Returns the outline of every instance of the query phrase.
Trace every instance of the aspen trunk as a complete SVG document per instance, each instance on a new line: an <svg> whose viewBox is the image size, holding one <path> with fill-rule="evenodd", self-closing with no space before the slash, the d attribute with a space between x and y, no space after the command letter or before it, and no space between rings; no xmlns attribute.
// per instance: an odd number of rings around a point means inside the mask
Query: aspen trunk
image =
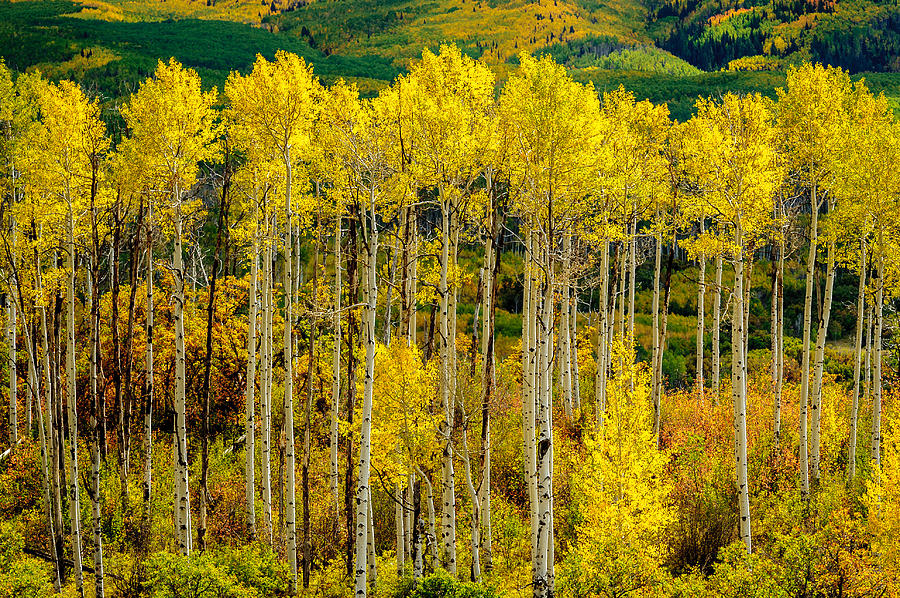
<svg viewBox="0 0 900 598"><path fill-rule="evenodd" d="M369 193L368 204L360 215L368 222L362 226L365 236L366 258L366 267L364 291L365 307L365 332L366 354L365 375L361 429L358 482L357 486L355 596L362 598L366 596L367 588L366 570L368 552L367 548L370 543L374 551L374 542L369 541L374 532L371 525L370 461L371 457L371 428L374 374L375 340L375 321L377 298L377 227L375 207L375 190L370 188ZM374 558L369 564L374 574ZM369 580L374 584L374 578Z"/></svg>
<svg viewBox="0 0 900 598"><path fill-rule="evenodd" d="M671 278L672 270L675 254L675 244L673 241L673 247L668 256L663 286L662 319L659 335L659 346L657 355L657 359L654 365L656 373L655 378L656 382L655 395L657 402L655 413L655 422L654 431L657 448L659 448L661 425L661 404L664 392L663 385L663 359L666 345L668 318L668 310L671 287Z"/></svg>
<svg viewBox="0 0 900 598"><path fill-rule="evenodd" d="M661 370L659 366L661 362L661 353L659 319L660 315L659 309L661 285L662 239L662 233L657 233L656 238L654 278L654 287L652 303L652 370L651 393L653 409L653 433L658 446L660 423L661 398L659 394ZM656 215L656 222L661 221L660 212L657 208Z"/></svg>
<svg viewBox="0 0 900 598"><path fill-rule="evenodd" d="M189 489L189 474L187 452L186 409L186 365L184 327L184 272L182 252L181 190L176 184L175 193L175 236L173 248L174 305L176 362L175 368L175 448L176 520L178 550L184 555L189 555L192 549L192 534Z"/></svg>
<svg viewBox="0 0 900 598"><path fill-rule="evenodd" d="M628 306L628 337L634 339L635 306L636 278L637 244L637 221L636 202L632 216L629 246L629 262L628 285L629 295Z"/></svg>
<svg viewBox="0 0 900 598"><path fill-rule="evenodd" d="M333 329L332 372L332 395L330 433L330 458L329 481L335 508L335 521L340 518L339 477L338 450L339 438L340 396L341 387L340 380L341 370L340 366L341 356L341 293L342 289L341 262L341 231L342 219L339 214L336 219L336 228L334 242L334 299L332 323Z"/></svg>
<svg viewBox="0 0 900 598"><path fill-rule="evenodd" d="M13 298L11 289L7 302L7 339L9 351L8 364L9 390L9 405L10 445L15 446L18 442L17 380L16 351L16 327L17 319L16 302ZM16 223L13 215L10 215L10 236L11 256L15 256L16 234ZM30 408L26 417L30 418Z"/></svg>
<svg viewBox="0 0 900 598"><path fill-rule="evenodd" d="M808 500L810 491L809 470L808 430L810 372L810 337L812 317L812 296L814 281L818 228L818 201L816 195L817 190L814 182L811 191L811 215L809 249L806 270L806 292L805 296L803 329L801 341L802 347L801 380L800 447L801 493L804 501Z"/></svg>
<svg viewBox="0 0 900 598"><path fill-rule="evenodd" d="M255 483L256 421L255 397L257 357L256 353L258 301L257 291L258 283L259 247L259 231L257 201L258 197L254 197L253 218L255 228L252 240L251 273L250 288L248 294L247 376L246 381L245 408L245 518L249 540L256 541Z"/></svg>
<svg viewBox="0 0 900 598"><path fill-rule="evenodd" d="M271 455L272 445L271 435L272 427L273 349L273 275L273 242L274 216L267 216L265 247L263 253L263 287L262 291L263 309L263 324L261 353L262 365L261 411L262 421L262 459L261 468L264 521L267 541L269 546L274 548L274 531L272 501Z"/></svg>
<svg viewBox="0 0 900 598"><path fill-rule="evenodd" d="M67 279L66 366L67 404L68 408L70 483L69 492L71 536L76 591L80 596L84 596L82 561L82 543L80 518L81 512L78 460L78 438L76 404L75 322L75 260L74 217L71 202L69 199L67 215L67 263L68 275Z"/></svg>
<svg viewBox="0 0 900 598"><path fill-rule="evenodd" d="M874 363L872 384L873 388L872 419L871 442L870 455L877 468L881 466L881 419L882 397L882 347L884 296L884 255L883 232L879 231L878 246L879 244L878 283L875 311L875 331L873 337L873 359Z"/></svg>
<svg viewBox="0 0 900 598"><path fill-rule="evenodd" d="M570 256L571 252L571 235L565 235L563 243L564 260L562 266L562 302L560 308L560 330L558 336L561 346L562 353L559 368L562 381L562 387L566 417L567 421L571 423L573 419L574 399L573 395L571 334L570 319L571 287L569 277L571 262Z"/></svg>
<svg viewBox="0 0 900 598"><path fill-rule="evenodd" d="M478 493L474 485L467 440L468 432L468 427L465 423L462 432L462 451L464 467L464 476L470 499L472 512L471 519L471 537L470 541L471 555L471 581L477 582L481 581L481 566L480 547L481 543L480 532L481 528L480 521L480 515L481 505ZM467 422L467 415L463 412L463 419Z"/></svg>
<svg viewBox="0 0 900 598"><path fill-rule="evenodd" d="M91 483L88 493L91 500L91 527L93 534L94 549L93 553L95 586L95 595L100 598L105 595L104 582L101 505L100 492L100 478L99 403L100 399L98 389L99 341L100 332L99 311L97 255L97 244L93 243L88 276L86 278L91 330L90 337L90 391L91 395L90 428ZM93 238L96 242L96 218L92 222ZM35 372L30 372L33 379ZM96 216L93 209L92 216Z"/></svg>
<svg viewBox="0 0 900 598"><path fill-rule="evenodd" d="M529 506L531 529L532 561L536 545L537 525L537 473L536 432L535 425L537 388L536 387L537 351L536 292L535 269L527 259L524 266L525 274L523 305L523 348L522 352L523 364L523 426L525 471L529 493ZM526 238L528 255L532 255L535 248L535 231L528 230Z"/></svg>
<svg viewBox="0 0 900 598"><path fill-rule="evenodd" d="M776 417L774 434L776 445L780 441L781 433L781 410L784 379L784 272L785 241L782 237L780 247L778 264L777 285L777 324L776 328L777 338L777 373L775 391L775 402L778 407L778 417Z"/></svg>
<svg viewBox="0 0 900 598"><path fill-rule="evenodd" d="M152 418L154 391L154 293L153 270L153 248L152 241L153 205L151 200L148 204L148 218L146 234L146 345L145 362L145 376L144 437L143 516L144 520L143 525L145 530L149 533L151 520L152 462L153 441L152 436ZM99 312L96 320L97 333L99 337ZM99 436L102 432L98 424L95 433Z"/></svg>
<svg viewBox="0 0 900 598"><path fill-rule="evenodd" d="M354 551L355 521L358 512L354 511L353 504L355 499L353 481L353 448L354 444L352 435L347 434L346 471L344 479L345 501L344 507L346 534L346 563L348 576L354 576L354 564L356 556ZM356 358L356 339L360 338L358 323L355 309L349 309L347 313L347 373L348 377L347 390L347 414L349 427L353 428L357 389L356 378L357 365ZM363 222L358 210L354 209L356 217L350 217L348 224L348 305L356 304L359 296L359 249L357 233L357 225Z"/></svg>
<svg viewBox="0 0 900 598"><path fill-rule="evenodd" d="M441 399L444 418L440 425L441 442L443 446L442 459L442 506L441 529L441 563L452 576L456 576L456 508L452 436L454 421L455 396L452 380L455 376L451 345L456 343L452 333L451 316L451 292L448 281L452 239L451 221L452 201L446 195L445 190L441 188L442 212L442 236L440 284L441 304L440 330L441 338Z"/></svg>
<svg viewBox="0 0 900 598"><path fill-rule="evenodd" d="M398 576L402 577L404 573L405 563L405 522L403 496L401 487L398 483L394 485L395 529L395 550Z"/></svg>
<svg viewBox="0 0 900 598"><path fill-rule="evenodd" d="M309 317L311 330L308 348L308 360L306 378L307 383L304 419L304 451L302 469L303 531L303 589L309 588L312 554L312 541L310 535L310 500L309 476L311 442L311 417L314 387L314 367L315 351L318 329L318 319L314 312ZM318 297L318 273L319 247L321 242L320 223L317 217L317 232L314 251L312 286L312 294L314 298Z"/></svg>
<svg viewBox="0 0 900 598"><path fill-rule="evenodd" d="M721 323L721 299L722 289L723 259L720 254L716 259L715 290L713 302L712 356L712 385L715 393L714 398L715 404L719 403L720 385L721 356L720 345Z"/></svg>
<svg viewBox="0 0 900 598"><path fill-rule="evenodd" d="M697 319L696 360L696 385L700 401L704 400L705 387L704 366L705 301L706 287L706 256L701 253L698 257L699 265L698 288ZM700 221L700 230L701 236L705 231L704 222L702 218Z"/></svg>
<svg viewBox="0 0 900 598"><path fill-rule="evenodd" d="M497 279L499 274L500 260L501 231L499 225L499 216L496 204L496 192L491 185L491 172L489 168L487 174L491 203L490 223L491 233L487 240L485 264L486 268L486 286L484 290L484 314L482 340L483 376L481 410L481 438L482 456L480 490L479 494L481 506L480 515L481 528L480 533L481 547L485 570L489 572L493 569L492 551L491 474L491 432L490 403L494 393L496 360L494 351L495 341L496 300Z"/></svg>
<svg viewBox="0 0 900 598"><path fill-rule="evenodd" d="M855 337L855 346L852 405L850 423L848 458L848 480L852 485L856 472L856 463L860 382L862 350L863 327L865 319L866 254L866 246L865 237L860 237L860 257L857 305L857 321Z"/></svg>
<svg viewBox="0 0 900 598"><path fill-rule="evenodd" d="M826 287L822 312L819 316L819 324L817 334L815 357L815 365L812 398L811 467L814 483L819 484L821 475L820 471L821 425L822 397L823 391L822 386L824 367L824 353L832 304L834 283L836 273L835 262L835 249L834 242L829 242L828 249L826 280Z"/></svg>
<svg viewBox="0 0 900 598"><path fill-rule="evenodd" d="M596 430L603 429L604 415L606 407L606 390L608 353L609 347L608 338L609 320L608 316L609 310L608 292L609 288L609 241L604 239L601 244L601 253L600 292L598 306L599 324L598 328L596 372L595 383L595 404Z"/></svg>
<svg viewBox="0 0 900 598"><path fill-rule="evenodd" d="M292 592L296 591L298 578L296 512L296 485L293 392L293 321L292 260L291 253L293 218L291 200L292 178L292 165L289 150L286 149L284 159L286 170L285 203L283 281L285 307L283 343L284 341L284 420L285 442L285 489L286 499L285 522L287 539L287 556L291 569L291 581L290 588Z"/></svg>
<svg viewBox="0 0 900 598"><path fill-rule="evenodd" d="M551 566L552 558L551 545L553 541L552 528L552 421L551 347L553 312L553 290L551 250L553 237L552 232L548 232L542 247L544 270L540 292L541 308L539 318L540 337L539 341L538 378L537 422L538 427L537 452L537 528L534 540L533 577L533 591L535 598L552 596Z"/></svg>
<svg viewBox="0 0 900 598"><path fill-rule="evenodd" d="M735 272L734 305L732 327L732 394L734 405L735 459L740 521L740 536L748 553L752 553L752 546L750 520L747 457L746 396L746 381L747 371L744 338L746 334L744 313L744 289L743 256L739 253L734 259ZM739 221L735 228L735 247L742 248L742 233Z"/></svg>

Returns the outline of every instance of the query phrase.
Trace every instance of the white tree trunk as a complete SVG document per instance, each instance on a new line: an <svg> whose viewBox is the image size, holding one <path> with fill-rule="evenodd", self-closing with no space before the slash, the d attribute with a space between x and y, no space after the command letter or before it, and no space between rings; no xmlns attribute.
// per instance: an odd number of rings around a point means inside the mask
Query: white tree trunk
<svg viewBox="0 0 900 598"><path fill-rule="evenodd" d="M873 354L874 367L872 384L873 389L871 445L870 452L871 457L877 467L881 467L881 420L882 398L882 347L884 296L884 274L885 276L883 234L880 230L878 239L879 251L878 273L879 277L875 311L875 330L873 338L874 349Z"/></svg>
<svg viewBox="0 0 900 598"><path fill-rule="evenodd" d="M9 389L9 409L10 443L13 447L18 441L17 381L16 350L16 329L17 317L16 302L13 297L12 282L10 282L10 293L7 299L8 304L7 319L8 365ZM16 247L16 223L14 217L10 215L10 233L11 256L15 256ZM30 418L30 408L28 417Z"/></svg>
<svg viewBox="0 0 900 598"><path fill-rule="evenodd" d="M851 484L856 476L856 464L860 383L862 359L862 347L863 329L865 318L865 309L866 263L866 246L865 237L860 238L860 256L857 307L857 321L855 339L854 370L853 381L853 393L850 423L848 458L848 479Z"/></svg>
<svg viewBox="0 0 900 598"><path fill-rule="evenodd" d="M67 312L66 331L67 335L66 350L66 377L69 435L69 461L70 469L69 490L71 537L73 556L73 562L76 590L80 596L84 596L82 558L81 550L82 545L80 517L81 513L78 460L78 437L76 399L75 323L75 259L74 218L70 199L68 204L67 221L67 267L68 273L66 295Z"/></svg>
<svg viewBox="0 0 900 598"><path fill-rule="evenodd" d="M273 361L273 271L272 267L273 255L273 246L274 217L267 216L266 237L265 248L263 252L263 287L262 291L263 307L263 328L261 353L262 367L261 404L262 426L262 461L261 465L262 491L266 537L270 547L274 547L274 530L272 504L271 447L272 413Z"/></svg>
<svg viewBox="0 0 900 598"><path fill-rule="evenodd" d="M174 204L175 234L172 257L174 284L174 307L176 359L175 368L175 441L174 451L176 479L176 515L177 541L180 552L184 555L190 554L192 547L192 534L189 489L189 472L187 450L186 411L186 363L184 329L184 270L182 254L182 232L181 193L180 188L176 185L174 196Z"/></svg>
<svg viewBox="0 0 900 598"><path fill-rule="evenodd" d="M376 262L377 252L377 228L374 189L371 189L365 217L369 224L361 223L366 235L366 281L364 286L366 362L361 428L357 498L356 527L355 597L362 598L366 596L367 547L370 534L370 478L371 428L373 393L375 345L375 317L377 298Z"/></svg>
<svg viewBox="0 0 900 598"><path fill-rule="evenodd" d="M253 218L255 227L253 238L251 260L251 279L248 300L247 372L245 402L245 513L248 535L251 540L256 540L255 481L255 461L256 445L255 441L256 421L255 398L257 351L256 345L257 331L258 295L257 297L259 252L259 219L257 207L258 197L254 194Z"/></svg>
<svg viewBox="0 0 900 598"><path fill-rule="evenodd" d="M288 562L291 568L291 589L295 590L297 586L298 574L296 516L296 483L293 394L293 285L291 247L292 242L293 216L291 201L292 181L292 165L289 150L286 150L284 159L286 170L285 215L283 245L284 256L283 265L284 313L284 362L285 366L284 379L284 420L285 446L285 492L286 500L285 519Z"/></svg>
<svg viewBox="0 0 900 598"><path fill-rule="evenodd" d="M714 402L718 405L719 399L721 376L720 377L721 365L720 336L721 332L721 306L723 263L722 255L718 255L716 259L715 291L714 295L713 306L712 353L712 384L714 391Z"/></svg>
<svg viewBox="0 0 900 598"><path fill-rule="evenodd" d="M739 253L734 260L735 272L734 305L732 324L732 394L734 405L735 459L740 521L740 536L748 553L752 552L749 500L748 471L747 466L746 385L747 369L744 338L746 334L744 313L744 288L743 257ZM742 248L742 232L739 221L735 229L735 247Z"/></svg>
<svg viewBox="0 0 900 598"><path fill-rule="evenodd" d="M601 258L600 291L598 306L599 322L598 330L597 353L595 384L595 405L596 429L599 430L603 428L606 399L607 368L609 348L608 338L609 320L608 304L609 268L609 242L605 239L601 244Z"/></svg>
<svg viewBox="0 0 900 598"><path fill-rule="evenodd" d="M451 221L452 217L452 201L441 188L442 224L441 270L440 280L441 308L440 324L441 344L441 399L444 418L440 425L441 441L443 446L442 459L442 506L441 529L441 563L452 576L456 577L456 507L452 435L454 422L455 394L453 390L453 380L455 376L451 345L455 343L451 321L451 317L455 318L455 313L451 315L451 291L448 280L452 241Z"/></svg>
<svg viewBox="0 0 900 598"><path fill-rule="evenodd" d="M544 271L540 295L541 306L539 327L540 335L539 343L538 378L537 423L538 427L537 452L537 528L534 547L533 572L533 593L536 598L552 596L552 551L553 533L552 502L553 490L552 477L553 473L552 460L552 378L551 345L553 317L553 286L551 252L551 238L547 238L542 245Z"/></svg>
<svg viewBox="0 0 900 598"><path fill-rule="evenodd" d="M697 321L696 356L696 386L701 403L704 399L705 386L704 369L705 298L706 288L706 256L701 253L698 257L699 265L698 290ZM703 218L700 219L700 232L702 235L705 231Z"/></svg>
<svg viewBox="0 0 900 598"><path fill-rule="evenodd" d="M818 484L820 480L821 416L823 391L822 386L824 369L825 347L833 298L833 291L836 272L835 263L835 249L834 242L829 242L828 247L826 282L823 310L819 317L819 324L817 334L812 399L811 468L814 481Z"/></svg>
<svg viewBox="0 0 900 598"><path fill-rule="evenodd" d="M341 292L342 288L341 257L341 230L342 219L338 214L336 225L334 244L334 280L333 333L332 372L332 406L330 436L330 485L335 507L335 517L339 520L340 512L339 475L338 453L339 437L340 395L341 387L340 383L341 337Z"/></svg>
<svg viewBox="0 0 900 598"><path fill-rule="evenodd" d="M811 215L809 249L806 270L806 292L805 296L803 329L801 341L802 347L801 380L800 448L801 490L803 500L808 500L810 491L809 470L808 435L809 392L810 382L810 338L812 318L812 300L816 255L818 227L818 201L816 195L816 186L814 182L811 191Z"/></svg>
<svg viewBox="0 0 900 598"><path fill-rule="evenodd" d="M661 361L661 352L659 320L660 314L659 308L661 288L662 234L658 232L656 236L654 279L654 287L652 303L652 373L651 390L653 413L653 433L658 446L660 428L661 406L661 398L659 394L661 369L657 366ZM659 208L656 212L656 223L661 221Z"/></svg>
<svg viewBox="0 0 900 598"><path fill-rule="evenodd" d="M152 227L153 218L152 201L148 206L147 240L146 257L146 341L145 364L145 399L146 403L143 426L144 430L143 438L144 446L144 465L143 488L145 526L149 529L151 517L152 475L152 454L153 450L152 427L152 418L154 390L154 302ZM98 426L97 434L101 433ZM99 328L99 321L95 324Z"/></svg>

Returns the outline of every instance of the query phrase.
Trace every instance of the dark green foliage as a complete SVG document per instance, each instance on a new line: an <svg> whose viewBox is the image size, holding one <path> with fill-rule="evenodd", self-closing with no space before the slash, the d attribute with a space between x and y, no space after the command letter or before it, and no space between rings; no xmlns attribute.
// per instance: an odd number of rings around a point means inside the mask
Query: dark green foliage
<svg viewBox="0 0 900 598"><path fill-rule="evenodd" d="M376 56L356 57L323 54L299 36L274 34L265 29L235 22L196 19L170 20L159 22L115 22L62 16L79 10L77 4L60 0L0 3L0 53L12 69L23 70L36 64L66 61L83 49L100 45L117 53L122 58L85 72L83 83L110 98L126 95L155 70L157 59L175 58L198 71L206 85L222 86L230 70L249 71L258 53L270 59L281 49L299 54L314 65L316 74L328 83L340 77L361 77L389 82L399 73L389 59Z"/></svg>

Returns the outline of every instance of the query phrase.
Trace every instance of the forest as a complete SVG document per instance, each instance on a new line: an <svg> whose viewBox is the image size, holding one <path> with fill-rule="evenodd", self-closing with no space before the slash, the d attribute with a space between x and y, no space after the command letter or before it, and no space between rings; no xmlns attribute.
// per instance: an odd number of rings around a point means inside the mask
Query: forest
<svg viewBox="0 0 900 598"><path fill-rule="evenodd" d="M841 69L807 63L790 68L774 99L751 92L699 99L686 122L621 88L603 92L575 80L551 57L522 54L502 86L488 65L444 44L370 99L342 79L324 86L304 59L284 51L229 76L220 91L174 59L164 62L125 99L110 106L76 83L0 68L0 222L4 392L0 461L0 595L16 596L211 598L271 596L512 597L900 596L900 421L896 297L900 287L900 125L886 99Z"/></svg>

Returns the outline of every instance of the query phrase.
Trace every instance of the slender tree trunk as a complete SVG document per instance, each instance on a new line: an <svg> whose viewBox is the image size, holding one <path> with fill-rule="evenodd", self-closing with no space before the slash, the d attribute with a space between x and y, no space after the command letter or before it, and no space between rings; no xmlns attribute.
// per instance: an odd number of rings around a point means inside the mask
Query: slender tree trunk
<svg viewBox="0 0 900 598"><path fill-rule="evenodd" d="M314 388L314 365L318 328L318 319L313 309L313 313L309 317L311 331L308 348L308 359L306 379L307 384L304 419L304 452L302 468L303 534L303 589L309 588L312 554L312 540L310 534L310 498L309 475L311 443L311 417ZM312 298L318 298L318 273L319 247L321 243L320 220L317 216L316 238L314 252L312 284Z"/></svg>
<svg viewBox="0 0 900 598"><path fill-rule="evenodd" d="M339 446L340 394L341 388L340 378L341 372L341 294L342 290L341 259L342 218L339 214L336 218L336 227L334 239L334 299L332 323L333 329L332 374L332 394L330 436L330 459L329 480L335 508L335 522L340 515L339 474L338 452Z"/></svg>
<svg viewBox="0 0 900 598"><path fill-rule="evenodd" d="M395 483L393 490L394 494L395 536L395 548L397 568L397 573L399 577L403 576L405 568L405 551L404 547L405 541L405 524L404 505L403 490L399 483Z"/></svg>
<svg viewBox="0 0 900 598"><path fill-rule="evenodd" d="M637 206L635 202L632 216L629 246L629 268L628 279L629 287L628 334L629 338L634 338L635 306L636 279L637 243Z"/></svg>
<svg viewBox="0 0 900 598"><path fill-rule="evenodd" d="M375 340L375 317L377 297L377 227L375 207L375 190L370 188L367 204L361 214L368 222L362 226L365 236L366 257L365 308L365 332L366 354L364 393L361 427L358 483L357 488L355 594L356 598L364 598L367 593L366 573L369 539L373 531L371 524L371 496L369 484L370 479L371 427L374 374Z"/></svg>
<svg viewBox="0 0 900 598"><path fill-rule="evenodd" d="M82 543L80 518L81 512L78 460L78 437L76 403L75 321L75 257L74 218L71 200L69 198L67 216L67 280L66 365L67 405L68 406L70 485L69 490L71 538L73 557L73 564L76 590L79 596L84 596L82 561Z"/></svg>
<svg viewBox="0 0 900 598"><path fill-rule="evenodd" d="M261 409L262 423L262 459L261 468L264 520L266 539L270 547L274 547L274 530L272 500L271 454L272 450L272 389L274 381L273 370L273 276L273 255L274 217L266 214L266 230L265 247L263 251L263 286L262 290L263 310L263 324L261 353L262 367Z"/></svg>
<svg viewBox="0 0 900 598"><path fill-rule="evenodd" d="M536 415L536 399L537 393L535 372L537 368L536 299L535 293L536 287L534 262L535 232L530 228L526 234L527 256L524 267L525 273L523 304L523 338L522 342L523 376L523 427L525 472L529 495L529 508L531 528L532 561L535 553L537 528L537 472L536 433L535 421Z"/></svg>
<svg viewBox="0 0 900 598"><path fill-rule="evenodd" d="M659 347L655 364L656 375L655 378L656 382L655 395L657 402L655 413L655 419L654 432L656 440L657 448L659 447L661 428L661 404L664 392L663 383L663 359L666 345L668 318L668 310L671 285L671 277L675 253L675 249L677 245L673 242L673 246L668 256L663 285L662 320L659 335Z"/></svg>
<svg viewBox="0 0 900 598"><path fill-rule="evenodd" d="M776 283L777 299L777 320L776 329L777 347L776 351L777 367L775 390L775 401L778 411L775 421L774 436L776 446L780 442L781 434L781 410L784 379L784 308L783 304L784 294L784 269L785 241L782 236L778 261L778 271Z"/></svg>
<svg viewBox="0 0 900 598"><path fill-rule="evenodd" d="M192 532L189 491L189 473L187 449L186 410L186 362L184 328L184 270L182 252L181 190L176 184L175 193L175 238L173 250L174 302L176 364L175 365L175 455L176 488L177 538L179 550L183 555L189 555L192 549Z"/></svg>
<svg viewBox="0 0 900 598"><path fill-rule="evenodd" d="M748 553L752 552L747 460L746 393L745 381L747 373L744 338L746 334L744 312L744 286L743 257L739 252L734 259L735 272L734 305L732 324L732 394L734 405L735 456L740 522L740 536ZM735 247L741 248L743 244L740 222L735 227Z"/></svg>
<svg viewBox="0 0 900 598"><path fill-rule="evenodd" d="M810 491L808 441L808 429L810 366L810 334L812 318L812 294L814 282L818 228L818 202L816 185L814 181L811 190L811 214L809 250L806 268L806 292L805 296L803 329L801 341L802 347L801 380L800 447L801 493L804 501L808 501Z"/></svg>
<svg viewBox="0 0 900 598"><path fill-rule="evenodd" d="M284 263L283 282L285 307L284 326L284 409L286 493L286 505L285 522L287 533L287 555L292 574L290 588L292 593L296 591L298 578L297 533L296 526L296 485L293 392L293 316L292 263L291 255L293 216L291 200L292 178L292 164L289 150L285 150L284 159L286 174L284 238Z"/></svg>
<svg viewBox="0 0 900 598"><path fill-rule="evenodd" d="M609 267L609 241L605 239L601 242L601 257L600 292L598 304L599 325L598 330L597 355L595 389L595 398L596 432L603 428L606 408L606 400L607 368L609 348L608 332L611 327L609 319L609 288L610 284Z"/></svg>
<svg viewBox="0 0 900 598"><path fill-rule="evenodd" d="M818 485L820 481L821 437L822 385L824 368L825 348L833 297L834 282L836 273L835 262L835 249L834 242L828 242L828 251L824 302L820 315L816 343L814 374L812 398L811 466L814 483Z"/></svg>
<svg viewBox="0 0 900 598"><path fill-rule="evenodd" d="M562 355L559 366L566 418L570 424L573 420L574 398L573 394L571 333L570 324L571 285L569 279L571 247L571 235L565 235L563 243L563 251L564 255L562 267L562 297L560 309L560 330L558 335Z"/></svg>
<svg viewBox="0 0 900 598"><path fill-rule="evenodd" d="M231 179L230 157L227 138L226 140L223 181L218 217L216 241L208 294L206 332L206 351L204 360L202 413L201 464L200 501L198 535L198 547L201 552L206 551L206 537L209 502L210 498L208 484L210 428L211 402L210 381L213 344L213 330L218 273L221 268L221 252L224 239L228 229L227 215L228 209L228 196Z"/></svg>
<svg viewBox="0 0 900 598"><path fill-rule="evenodd" d="M882 397L882 344L883 324L885 269L883 234L879 229L878 240L879 253L878 262L878 286L875 310L875 329L873 337L873 359L874 363L872 384L873 388L872 421L870 456L877 468L881 466L881 419Z"/></svg>
<svg viewBox="0 0 900 598"><path fill-rule="evenodd" d="M537 423L538 427L537 453L537 529L535 540L533 566L533 591L535 598L552 596L552 551L551 547L553 540L552 497L553 493L552 478L553 473L552 460L552 413L551 354L550 339L552 335L553 309L553 289L551 249L553 245L552 216L552 205L551 203L548 230L542 244L543 276L540 293L541 303L539 322L540 335L538 369L539 382Z"/></svg>
<svg viewBox="0 0 900 598"><path fill-rule="evenodd" d="M354 540L355 517L359 514L353 508L354 497L353 482L354 461L353 452L353 436L348 434L347 439L345 487L345 510L347 573L349 577L355 575L353 565L355 561ZM356 376L357 371L356 352L356 339L360 338L357 320L356 309L349 309L347 313L347 363L348 378L347 389L347 411L349 428L353 428L357 389ZM353 305L357 303L359 292L359 249L357 231L359 221L358 217L350 217L348 224L348 304ZM354 216L359 216L358 210Z"/></svg>
<svg viewBox="0 0 900 598"><path fill-rule="evenodd" d="M713 304L712 354L712 384L714 391L714 400L717 405L719 401L720 387L721 352L720 347L721 321L721 306L723 263L722 255L718 255L716 259L715 290Z"/></svg>
<svg viewBox="0 0 900 598"><path fill-rule="evenodd" d="M18 442L17 380L16 351L16 325L17 321L16 302L13 298L11 288L7 308L7 339L9 351L8 364L9 390L9 409L10 443L14 447ZM9 241L11 248L10 253L11 259L15 259L16 251L16 225L15 216L10 214L10 224ZM27 415L30 419L30 408Z"/></svg>
<svg viewBox="0 0 900 598"><path fill-rule="evenodd" d="M660 315L659 307L662 282L662 235L659 231L656 236L654 279L654 287L652 303L652 368L651 393L653 409L653 432L658 448L660 425L661 398L659 394L659 378L662 370L657 365L661 363L661 354L659 319ZM655 219L658 224L661 220L660 209L657 209Z"/></svg>
<svg viewBox="0 0 900 598"><path fill-rule="evenodd" d="M856 472L856 461L857 447L859 403L863 329L865 318L865 296L867 259L865 237L860 237L860 256L857 307L857 319L855 339L854 369L853 382L853 394L850 424L848 459L848 480L852 485Z"/></svg>
<svg viewBox="0 0 900 598"><path fill-rule="evenodd" d="M497 205L496 191L491 184L491 171L487 170L487 175L491 204L490 223L491 231L486 248L486 286L483 293L485 303L482 338L483 372L481 409L481 437L482 457L480 486L479 490L481 507L480 517L481 527L480 533L481 547L485 571L489 572L493 569L492 548L491 475L491 431L490 404L494 393L496 360L495 351L496 291L500 265L500 251L502 242Z"/></svg>
<svg viewBox="0 0 900 598"><path fill-rule="evenodd" d="M441 307L440 327L441 341L441 399L444 418L440 425L441 442L443 446L442 459L442 511L441 534L441 563L452 576L456 577L456 507L452 436L455 417L454 416L455 398L452 381L456 371L453 369L451 344L455 343L450 320L451 292L448 281L452 241L452 202L441 188L442 214L442 238L440 283Z"/></svg>
<svg viewBox="0 0 900 598"><path fill-rule="evenodd" d="M703 253L698 256L699 265L698 288L697 325L696 354L696 385L698 394L701 401L704 401L705 386L704 369L705 298L706 290L706 257ZM705 224L701 217L700 224L700 230L701 236L705 231Z"/></svg>
<svg viewBox="0 0 900 598"><path fill-rule="evenodd" d="M259 235L258 190L255 190L253 200L253 222L254 230L252 240L250 289L248 295L247 373L246 377L245 404L245 518L249 541L255 541L257 536L256 527L255 492L256 415L255 400L257 353L256 345L257 341L258 293Z"/></svg>
<svg viewBox="0 0 900 598"><path fill-rule="evenodd" d="M152 454L153 448L152 425L153 400L155 391L154 378L154 314L153 247L152 233L153 219L153 203L148 201L148 219L146 233L146 336L145 377L144 438L143 523L146 534L150 534L152 478ZM99 318L97 324L99 330Z"/></svg>

